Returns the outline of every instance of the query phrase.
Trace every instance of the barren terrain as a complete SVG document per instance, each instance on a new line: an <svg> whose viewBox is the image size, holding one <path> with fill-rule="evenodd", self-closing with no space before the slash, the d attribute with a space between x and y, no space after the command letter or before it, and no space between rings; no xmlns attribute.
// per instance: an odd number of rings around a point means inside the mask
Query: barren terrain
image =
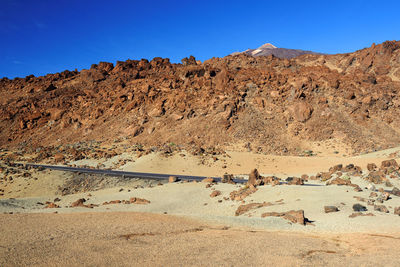
<svg viewBox="0 0 400 267"><path fill-rule="evenodd" d="M304 55L290 59L239 54L200 62L193 57L183 59L181 64L171 64L168 59L160 59L95 64L88 70L70 71L42 76L0 80L0 255L0 266L164 266L168 265L223 266L267 265L290 266L340 265L353 266L399 265L397 244L400 237L400 113L400 42L388 41L349 54L327 55ZM171 174L168 181L159 181L60 171L29 167L23 164L32 162L67 166ZM179 175L195 175L209 177L200 182L180 180ZM246 184L234 184L233 178L246 179ZM211 177L222 177L221 183Z"/></svg>

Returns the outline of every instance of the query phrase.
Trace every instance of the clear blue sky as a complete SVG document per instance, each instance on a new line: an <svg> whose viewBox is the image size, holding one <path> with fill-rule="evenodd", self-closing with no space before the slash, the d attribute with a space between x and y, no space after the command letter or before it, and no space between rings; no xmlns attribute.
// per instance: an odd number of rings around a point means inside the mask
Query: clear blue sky
<svg viewBox="0 0 400 267"><path fill-rule="evenodd" d="M193 55L202 61L212 57L222 57L235 51L242 51L248 48L255 48L268 41L279 47L309 50L326 53L340 53L353 51L370 46L373 42L380 43L386 40L400 40L400 1L364 1L358 0L336 1L332 0L322 1L287 1L283 0L267 1L220 1L216 0L182 1L148 1L60 0L0 0L0 77L24 77L30 74L37 76L60 71L87 68L93 63L106 61L114 63L118 60L152 58L158 56L170 58L172 62L179 62L184 57Z"/></svg>

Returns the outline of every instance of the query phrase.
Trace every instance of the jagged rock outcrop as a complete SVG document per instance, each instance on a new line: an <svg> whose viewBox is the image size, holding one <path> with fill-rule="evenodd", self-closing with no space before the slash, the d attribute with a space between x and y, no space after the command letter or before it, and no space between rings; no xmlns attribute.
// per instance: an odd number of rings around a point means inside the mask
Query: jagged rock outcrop
<svg viewBox="0 0 400 267"><path fill-rule="evenodd" d="M106 141L124 137L133 144L161 147L172 142L193 151L214 146L224 147L230 143L251 143L252 148L260 152L279 154L295 154L300 145L307 141L313 142L335 139L357 152L394 146L400 144L400 42L388 41L353 53L333 55L304 55L291 59L280 59L272 56L254 57L243 54L211 59L202 63L188 57L183 64L172 64L169 59L157 58L150 60L129 60L115 64L102 62L82 71L69 71L38 77L31 75L24 78L0 79L0 146L27 146L32 147L89 140Z"/></svg>

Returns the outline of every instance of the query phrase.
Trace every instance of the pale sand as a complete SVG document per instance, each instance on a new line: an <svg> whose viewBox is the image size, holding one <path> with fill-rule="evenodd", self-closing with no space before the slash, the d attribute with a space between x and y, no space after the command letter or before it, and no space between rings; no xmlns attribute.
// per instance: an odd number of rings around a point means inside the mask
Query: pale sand
<svg viewBox="0 0 400 267"><path fill-rule="evenodd" d="M374 211L372 207L356 200L353 196L368 198L371 191L364 188L369 184L361 178L351 177L352 181L363 188L364 192L355 192L351 186L325 186L323 182L310 181L304 186L260 186L256 192L245 199L245 203L282 201L282 204L265 207L250 211L240 216L234 216L237 207L244 203L222 199L242 185L218 184L206 189L205 183L176 183L159 186L152 182L154 186L134 189L134 185L149 185L148 181L131 181L117 187L113 183L101 190L62 196L55 192L73 174L55 171L33 172L37 180L16 177L14 183L6 187L5 194L0 201L0 213L13 212L13 215L0 214L0 266L74 266L81 265L100 266L111 265L115 266L216 265L220 266L265 265L293 266L302 265L349 265L353 266L398 265L397 254L400 250L396 244L400 236L400 217L393 214L394 207L400 207L400 197L394 197L382 204L389 208L390 214ZM264 174L273 174L282 177L327 171L332 165L353 163L365 168L367 163L373 162L380 166L381 161L391 158L390 154L399 150L398 148L349 158L331 156L319 157L289 157L269 156L243 152L229 152L227 157L218 156L219 160L214 162L209 158L202 162L202 157L176 155L166 158L154 153L124 164L121 169L136 171L213 176L220 176L225 172L237 175L248 174L251 169L256 167ZM278 212L303 209L306 217L315 224L304 226L290 223L284 219L272 217L261 218L261 213L273 211ZM145 205L125 204L101 205L92 209L67 207L74 201L82 197L87 199L87 204L101 204L106 201L117 200L129 200L132 196L148 199L152 203ZM374 216L349 218L354 203L364 204ZM55 197L61 198L60 209L45 209L36 202L53 201ZM324 205L337 205L340 212L326 214L323 210ZM131 233L140 234L132 239L126 240L118 236ZM221 190L221 196L210 198L212 190ZM398 179L390 179L396 187L400 187ZM84 163L98 164L98 161L88 160ZM230 230L221 230L221 226L229 226ZM107 163L117 162L118 156ZM133 155L123 155L118 158L130 157ZM392 189L379 184L385 190Z"/></svg>
<svg viewBox="0 0 400 267"><path fill-rule="evenodd" d="M7 266L323 266L398 266L400 262L398 255L400 251L398 244L400 238L399 234L386 235L364 234L322 234L318 235L290 232L280 232L258 231L242 228L225 228L174 216L137 213L114 213L38 214L0 215L0 266Z"/></svg>
<svg viewBox="0 0 400 267"><path fill-rule="evenodd" d="M256 192L245 199L245 203L275 202L281 200L280 204L257 209L240 216L235 216L235 211L242 202L238 201L224 200L233 191L239 189L242 185L219 184L207 189L205 183L176 183L135 189L130 186L124 186L120 193L121 187L104 189L98 191L61 196L61 201L56 203L63 208L57 209L44 209L42 204L38 206L37 202L53 201L56 196L42 196L29 198L7 199L0 200L0 212L44 213L58 211L59 213L88 212L88 208L69 208L72 202L80 198L87 198L87 204L96 204L101 206L92 209L99 212L112 211L146 212L153 213L165 213L195 218L213 222L220 223L232 226L243 226L261 229L280 230L292 230L310 232L332 232L336 233L361 232L370 232L383 233L400 231L400 216L394 215L394 208L400 206L400 197L394 196L383 204L389 209L390 214L374 211L373 206L368 206L367 203L356 200L354 196L368 198L371 191L363 187L368 184L360 178L353 178L351 180L364 188L363 192L355 192L352 187L344 186L325 186L323 182L310 182L302 186L289 185L269 186L260 186ZM283 219L274 217L261 218L261 213L274 211L278 212L303 209L306 217L314 222L314 226L305 226L289 223ZM101 205L102 203L114 200L128 200L132 197L144 198L152 202L150 204L144 205L127 204ZM354 218L348 218L353 213L352 205L356 203L360 203L366 206L375 216L371 217L367 216ZM334 205L339 207L340 212L325 214L324 205ZM213 190L221 190L221 195L214 198L209 197ZM399 186L399 181L396 181L396 186ZM382 187L387 190L390 188Z"/></svg>
<svg viewBox="0 0 400 267"><path fill-rule="evenodd" d="M139 158L133 162L129 162L119 169L130 171L179 174L185 174L209 176L215 176L219 177L225 172L236 175L249 173L251 169L257 168L260 173L267 175L275 175L279 177L292 175L297 176L304 174L315 174L322 171L328 171L329 168L337 164L342 164L346 165L351 163L359 166L366 170L367 163L375 163L379 166L382 161L388 159L391 153L400 151L400 147L353 157L332 156L318 156L306 157L284 156L277 156L258 154L247 152L227 152L227 156L217 156L218 160L216 162L210 157L205 158L202 164L202 158L198 157L185 155L184 157L177 154L166 158L157 153L153 153Z"/></svg>

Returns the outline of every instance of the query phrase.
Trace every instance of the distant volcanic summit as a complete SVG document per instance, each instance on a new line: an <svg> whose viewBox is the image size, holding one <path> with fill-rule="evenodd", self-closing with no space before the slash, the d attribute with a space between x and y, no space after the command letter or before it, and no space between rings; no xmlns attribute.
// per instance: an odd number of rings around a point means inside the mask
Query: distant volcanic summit
<svg viewBox="0 0 400 267"><path fill-rule="evenodd" d="M286 58L288 59L296 57L301 55L308 54L321 54L315 52L296 49L279 48L270 43L267 43L263 45L256 49L247 49L246 51L233 53L230 55L246 54L252 56L265 56L272 55L279 58Z"/></svg>

